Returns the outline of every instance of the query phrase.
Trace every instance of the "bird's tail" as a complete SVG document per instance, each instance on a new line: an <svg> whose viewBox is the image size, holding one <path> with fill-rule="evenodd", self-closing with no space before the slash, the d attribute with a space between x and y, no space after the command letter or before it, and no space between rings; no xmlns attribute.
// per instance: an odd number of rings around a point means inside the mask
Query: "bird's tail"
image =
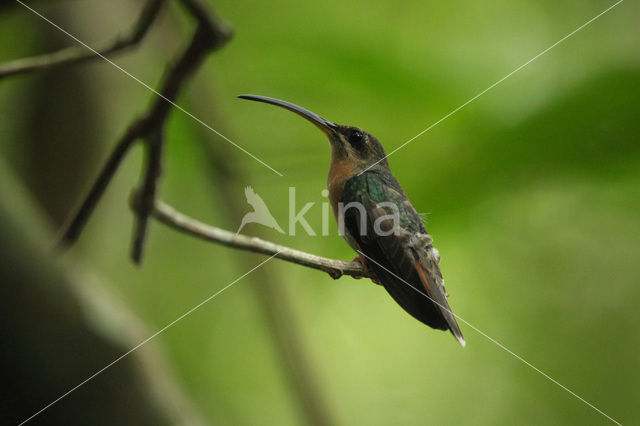
<svg viewBox="0 0 640 426"><path fill-rule="evenodd" d="M430 244L420 243L410 243L393 235L381 236L377 239L379 251L372 256L382 259L387 258L388 264L395 272L379 263L374 269L381 282L393 298L409 313L422 322L434 328L444 330L449 329L453 335L464 348L466 343L452 311L446 299L443 279L438 266L438 257L437 252ZM424 238L430 238L425 234Z"/></svg>
<svg viewBox="0 0 640 426"><path fill-rule="evenodd" d="M466 342L461 331L454 315L446 299L446 291L445 291L442 277L436 262L432 259L415 259L415 269L429 297L438 308L445 319L450 330L453 335L464 348L466 346Z"/></svg>

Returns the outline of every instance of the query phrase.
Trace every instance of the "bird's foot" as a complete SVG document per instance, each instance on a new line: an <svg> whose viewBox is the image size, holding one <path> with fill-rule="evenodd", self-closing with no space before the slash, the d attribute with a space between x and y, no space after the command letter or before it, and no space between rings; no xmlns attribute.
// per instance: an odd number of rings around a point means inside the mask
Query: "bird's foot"
<svg viewBox="0 0 640 426"><path fill-rule="evenodd" d="M368 276L369 274L369 270L367 260L364 256L359 255L353 259L353 261L361 264L363 269L363 276ZM376 278L370 277L371 281L379 285L381 284ZM358 279L362 277L358 277L357 279Z"/></svg>

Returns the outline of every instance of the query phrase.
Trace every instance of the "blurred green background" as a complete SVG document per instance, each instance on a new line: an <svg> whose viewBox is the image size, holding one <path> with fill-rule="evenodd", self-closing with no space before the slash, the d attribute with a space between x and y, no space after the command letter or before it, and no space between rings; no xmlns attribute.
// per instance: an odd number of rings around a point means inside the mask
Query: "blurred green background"
<svg viewBox="0 0 640 426"><path fill-rule="evenodd" d="M627 0L389 158L391 168L418 210L429 214L427 227L442 255L442 269L455 313L625 425L640 420L640 309L640 53L639 4ZM284 228L288 217L288 187L296 186L298 205L315 202L306 218L319 231L329 155L328 141L312 125L288 112L234 98L244 92L290 100L338 123L360 126L380 138L388 153L614 3L605 1L384 1L270 2L221 0L209 3L236 33L227 46L209 58L177 102L282 173L281 178L177 110L171 115L161 198L189 215L235 232L248 208L242 187L252 185ZM210 424L302 424L321 420L313 415L314 406L329 423L361 425L465 424L606 424L610 421L463 323L468 346L463 350L449 334L431 330L405 314L382 289L366 280L332 280L325 274L273 260L163 333L151 345L164 354L166 369L202 422ZM113 144L135 115L145 110L152 96L148 90L103 60L0 81L0 146L5 177L0 194L8 208L25 204L16 238L32 233L40 217L47 224L32 238L45 247L88 189ZM60 259L41 249L27 256L35 269L44 263L63 264L66 271L82 268L102 278L98 286L143 321L148 336L261 262L263 257L200 242L153 223L143 266L137 269L128 259L132 218L126 201L139 176L142 150L138 148L128 157L76 247ZM86 1L32 2L33 7L90 45L128 28L138 14L141 1ZM113 60L150 86L157 86L168 60L186 43L194 24L173 1L140 47ZM72 40L22 7L0 8L0 61L43 53L74 44ZM338 234L331 217L331 236L308 236L300 226L293 237L251 224L242 231L320 255L349 260L355 255ZM91 392L93 414L102 416L100 383L96 380L75 391L50 411L71 409L80 393ZM78 365L78 382L102 366ZM64 391L43 396L41 407ZM103 373L107 378L121 368L117 365ZM47 425L47 411L37 420ZM126 322L115 333L125 333Z"/></svg>

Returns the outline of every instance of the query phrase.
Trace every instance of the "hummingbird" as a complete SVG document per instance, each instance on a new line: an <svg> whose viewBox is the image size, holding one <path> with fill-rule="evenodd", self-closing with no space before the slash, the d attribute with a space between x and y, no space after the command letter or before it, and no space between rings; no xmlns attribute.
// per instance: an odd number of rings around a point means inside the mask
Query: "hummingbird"
<svg viewBox="0 0 640 426"><path fill-rule="evenodd" d="M336 124L306 109L292 103L268 97L252 95L240 95L239 98L275 105L293 112L311 122L328 137L331 149L331 162L327 183L330 203L344 239L360 255L353 260L361 263L366 272L373 272L375 282L382 285L394 300L407 312L421 322L435 329L449 330L464 348L465 340L449 305L442 275L439 268L440 256L419 215L390 169L383 147L375 136L357 127Z"/></svg>

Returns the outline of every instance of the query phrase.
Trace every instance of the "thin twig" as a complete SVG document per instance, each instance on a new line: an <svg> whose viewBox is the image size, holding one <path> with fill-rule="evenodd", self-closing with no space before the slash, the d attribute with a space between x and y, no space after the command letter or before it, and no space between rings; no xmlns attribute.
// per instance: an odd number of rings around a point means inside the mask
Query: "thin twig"
<svg viewBox="0 0 640 426"><path fill-rule="evenodd" d="M17 60L0 65L0 79L16 75L45 70L62 65L66 65L100 58L100 56L83 47L70 47L55 52ZM148 0L134 26L128 31L109 41L99 44L95 49L100 55L105 56L130 48L140 43L157 17L165 0Z"/></svg>
<svg viewBox="0 0 640 426"><path fill-rule="evenodd" d="M142 195L139 207L136 211L134 229L131 257L138 264L141 262L149 217L153 209L153 205L156 197L158 184L162 171L162 155L164 142L162 130L158 129L147 140L147 163L144 178L143 185L140 191Z"/></svg>
<svg viewBox="0 0 640 426"><path fill-rule="evenodd" d="M160 201L156 200L152 210L151 215L162 223L174 229L203 240L219 244L236 249L269 255L277 254L277 258L300 265L328 273L335 280L345 274L356 278L373 278L370 274L365 275L362 266L359 262L338 260L322 257L253 237L235 233L202 223L179 212L172 207ZM137 211L139 207L139 197L133 196L132 201L132 208Z"/></svg>

